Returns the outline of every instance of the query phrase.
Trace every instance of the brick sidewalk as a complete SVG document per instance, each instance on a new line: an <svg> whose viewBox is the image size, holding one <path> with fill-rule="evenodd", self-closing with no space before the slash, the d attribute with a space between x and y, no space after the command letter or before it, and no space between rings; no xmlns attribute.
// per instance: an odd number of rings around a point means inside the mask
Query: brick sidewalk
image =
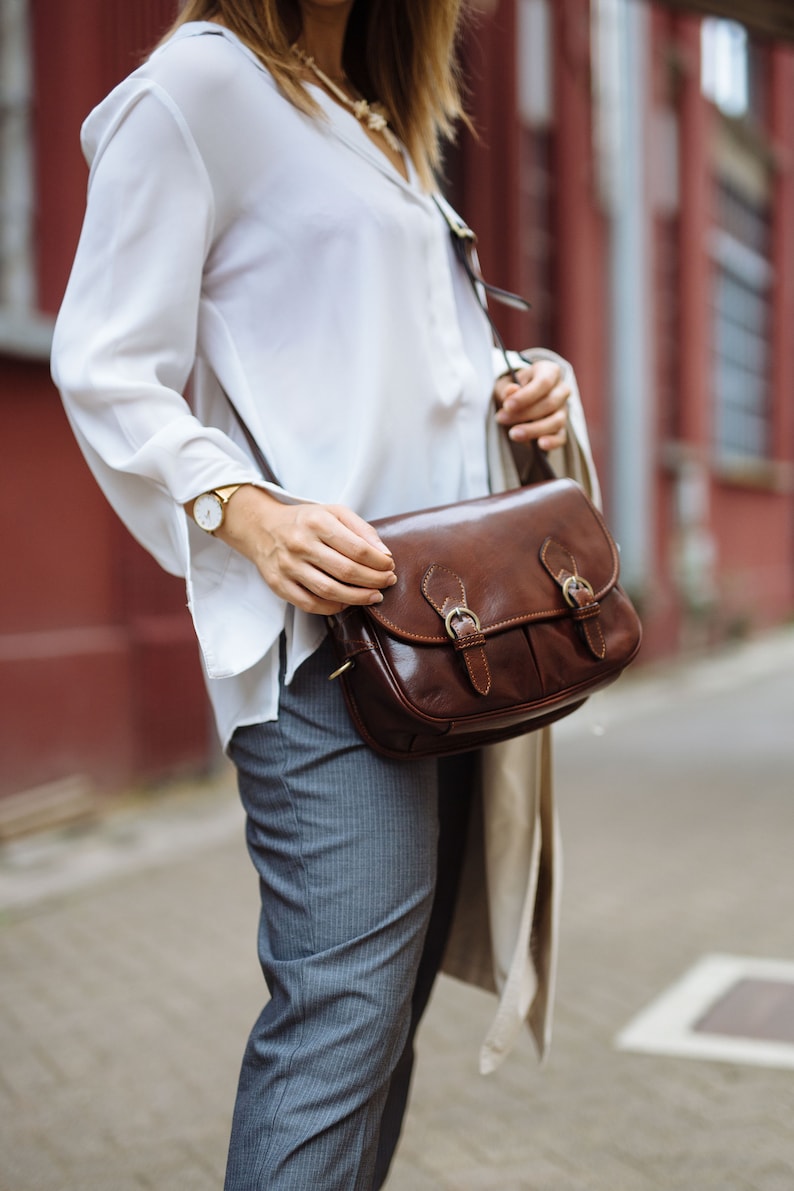
<svg viewBox="0 0 794 1191"><path fill-rule="evenodd" d="M450 981L440 981L422 1033L415 1096L389 1191L792 1191L794 1183L794 1072L619 1052L612 1040L629 1019L708 951L794 960L792 840L794 836L794 634L782 633L711 662L623 680L601 703L609 728L603 737L589 732L590 710L559 727L558 772L567 866L556 1034L549 1063L540 1070L526 1038L504 1068L485 1080L476 1073L477 1049L492 1010L491 998ZM5 1191L219 1190L237 1066L248 1027L258 1011L262 987L255 956L256 883L242 844L241 817L226 780L215 790L200 790L113 817L87 836L38 840L0 855L0 1186Z"/></svg>

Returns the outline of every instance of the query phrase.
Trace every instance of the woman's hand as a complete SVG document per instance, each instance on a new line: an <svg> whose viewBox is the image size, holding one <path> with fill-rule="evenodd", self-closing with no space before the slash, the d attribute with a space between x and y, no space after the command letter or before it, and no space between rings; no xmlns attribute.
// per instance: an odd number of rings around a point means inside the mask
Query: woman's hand
<svg viewBox="0 0 794 1191"><path fill-rule="evenodd" d="M331 616L350 604L369 605L382 601L382 590L396 583L393 558L372 527L348 508L338 505L286 504L254 485L244 485L232 496L227 506L224 525L214 534L253 561L264 579L276 594L306 612Z"/></svg>
<svg viewBox="0 0 794 1191"><path fill-rule="evenodd" d="M536 439L541 450L548 451L564 445L567 440L567 401L571 393L570 387L561 380L561 369L552 361L543 360L518 370L519 385L515 384L509 376L499 377L494 386L494 397L497 407L496 421L507 427L510 439L517 443L525 443Z"/></svg>

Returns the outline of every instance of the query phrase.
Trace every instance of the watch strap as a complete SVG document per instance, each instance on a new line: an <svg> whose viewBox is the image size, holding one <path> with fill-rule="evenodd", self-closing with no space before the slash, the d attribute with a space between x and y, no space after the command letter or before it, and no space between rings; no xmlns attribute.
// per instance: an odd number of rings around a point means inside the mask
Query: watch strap
<svg viewBox="0 0 794 1191"><path fill-rule="evenodd" d="M231 497L239 488L243 486L241 483L227 486L215 488L209 491L217 496L225 507Z"/></svg>

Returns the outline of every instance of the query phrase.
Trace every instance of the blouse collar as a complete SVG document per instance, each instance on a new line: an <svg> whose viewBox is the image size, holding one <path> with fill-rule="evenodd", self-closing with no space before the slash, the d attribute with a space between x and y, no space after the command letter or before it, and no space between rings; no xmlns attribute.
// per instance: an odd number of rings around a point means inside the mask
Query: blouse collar
<svg viewBox="0 0 794 1191"><path fill-rule="evenodd" d="M407 151L401 146L408 173L407 180L369 138L355 116L336 102L318 84L306 83L327 118L327 124L335 135L351 149L366 159L394 183L415 198L426 201L429 197L423 190L414 165ZM259 58L227 27L211 21L186 22L174 33L174 38L209 34L223 36L240 50L267 78L276 87L275 80Z"/></svg>

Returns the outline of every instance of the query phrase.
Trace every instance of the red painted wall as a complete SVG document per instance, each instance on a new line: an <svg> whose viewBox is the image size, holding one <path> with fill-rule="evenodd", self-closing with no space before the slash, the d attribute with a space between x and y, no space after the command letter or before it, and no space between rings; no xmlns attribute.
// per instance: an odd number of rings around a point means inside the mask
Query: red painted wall
<svg viewBox="0 0 794 1191"><path fill-rule="evenodd" d="M714 395L709 356L712 345L709 304L713 279L705 248L711 226L714 178L709 167L710 107L699 94L696 75L687 76L684 104L684 167L687 185L682 213L682 275L681 286L682 336L689 386L681 412L682 437L709 463L711 522L716 551L716 598L709 625L711 639L744 633L785 620L794 608L794 549L792 475L794 456L794 411L790 396L794 379L794 340L792 336L792 287L794 283L794 192L792 174L794 155L794 50L777 48L769 60L769 123L763 134L778 156L773 185L773 222L771 255L775 276L772 305L770 392L773 418L773 461L738 476L726 471L713 456ZM698 34L695 20L681 21L681 40L694 57Z"/></svg>
<svg viewBox="0 0 794 1191"><path fill-rule="evenodd" d="M12 508L6 539L10 579L0 590L0 796L78 773L105 789L205 764L212 745L202 681L182 583L163 573L126 534L101 495L72 438L46 363L0 357L0 410L3 419L4 473ZM176 8L170 0L131 5L114 0L32 0L35 94L34 129L37 208L35 225L40 309L54 314L60 303L82 220L87 173L79 148L79 129L86 112L139 60L144 47L159 35Z"/></svg>

